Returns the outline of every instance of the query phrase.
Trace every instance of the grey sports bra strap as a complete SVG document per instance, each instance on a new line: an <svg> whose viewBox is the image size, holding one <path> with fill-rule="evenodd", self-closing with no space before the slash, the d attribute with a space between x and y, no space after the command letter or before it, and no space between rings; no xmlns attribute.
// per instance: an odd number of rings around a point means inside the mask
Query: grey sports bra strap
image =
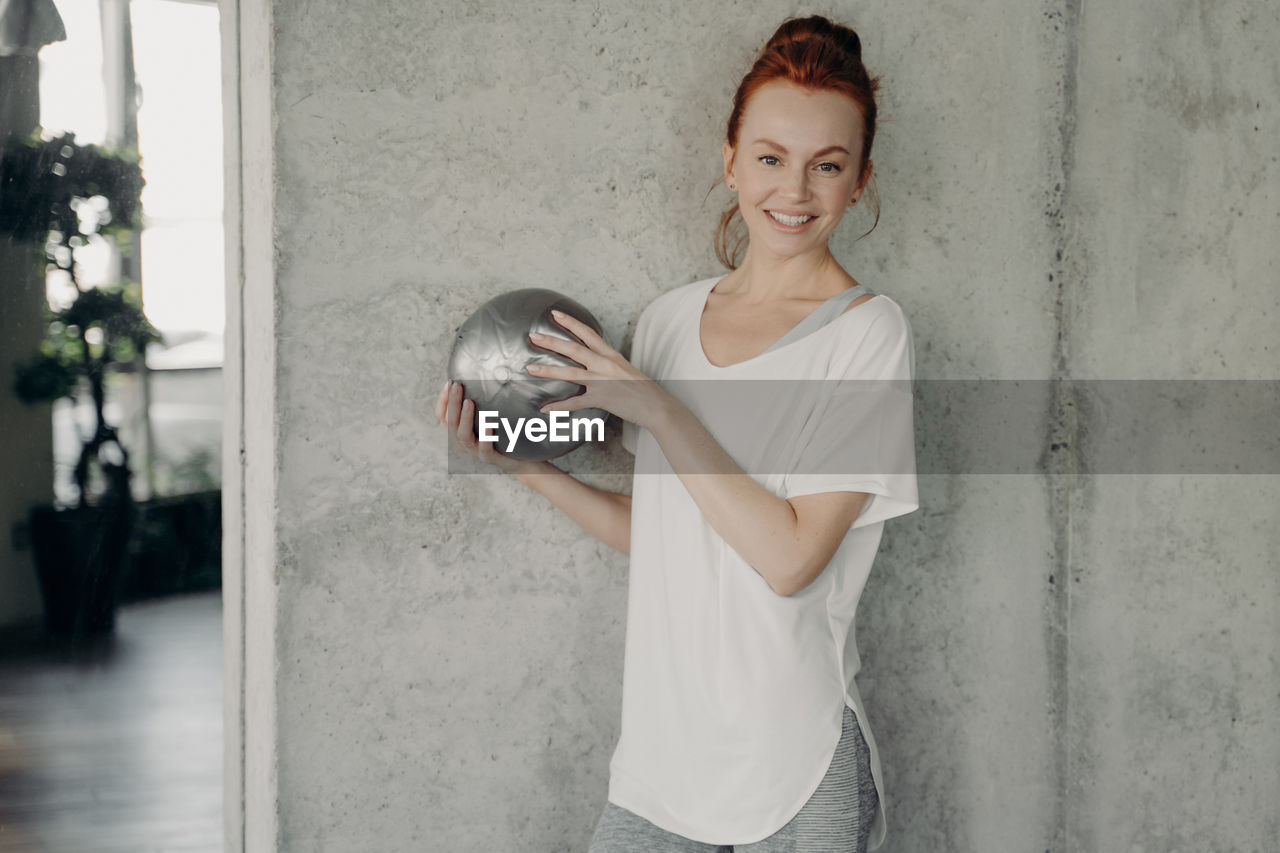
<svg viewBox="0 0 1280 853"><path fill-rule="evenodd" d="M852 301L865 294L874 294L864 286L859 285L840 292L829 298L794 327L763 352L769 352L802 338L824 326L840 315Z"/></svg>

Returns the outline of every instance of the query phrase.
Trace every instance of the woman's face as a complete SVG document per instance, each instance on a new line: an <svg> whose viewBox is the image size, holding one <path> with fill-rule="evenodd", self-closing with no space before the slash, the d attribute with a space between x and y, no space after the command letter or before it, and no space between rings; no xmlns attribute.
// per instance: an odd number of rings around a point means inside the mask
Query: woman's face
<svg viewBox="0 0 1280 853"><path fill-rule="evenodd" d="M750 98L744 110L736 149L725 142L723 153L727 183L736 183L741 213L749 233L752 251L768 250L780 257L791 257L817 250L825 253L828 239L853 200L860 196L870 171L870 161L859 175L857 158L862 147L862 117L856 104L847 96L831 91L811 91L777 79L764 85Z"/></svg>

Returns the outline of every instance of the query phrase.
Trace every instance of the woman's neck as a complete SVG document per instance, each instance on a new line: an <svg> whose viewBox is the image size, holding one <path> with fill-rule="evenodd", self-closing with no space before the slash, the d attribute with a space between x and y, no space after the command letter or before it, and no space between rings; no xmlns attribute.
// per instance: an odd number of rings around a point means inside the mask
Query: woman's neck
<svg viewBox="0 0 1280 853"><path fill-rule="evenodd" d="M745 304L763 304L797 298L824 299L851 285L852 281L828 250L784 258L766 253L752 253L750 244L742 264L715 288L721 294L730 293L742 299Z"/></svg>

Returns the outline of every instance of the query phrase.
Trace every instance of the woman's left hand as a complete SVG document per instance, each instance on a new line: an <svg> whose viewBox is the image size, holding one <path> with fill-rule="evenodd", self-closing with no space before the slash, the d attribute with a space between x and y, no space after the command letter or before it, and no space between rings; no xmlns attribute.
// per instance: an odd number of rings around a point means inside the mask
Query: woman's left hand
<svg viewBox="0 0 1280 853"><path fill-rule="evenodd" d="M667 391L636 368L587 324L563 312L552 311L552 319L583 342L564 340L557 337L532 333L529 338L534 345L557 353L583 366L557 366L532 363L525 368L533 377L560 379L578 384L586 389L584 393L542 406L542 411L573 411L586 408L602 409L642 427L674 399Z"/></svg>

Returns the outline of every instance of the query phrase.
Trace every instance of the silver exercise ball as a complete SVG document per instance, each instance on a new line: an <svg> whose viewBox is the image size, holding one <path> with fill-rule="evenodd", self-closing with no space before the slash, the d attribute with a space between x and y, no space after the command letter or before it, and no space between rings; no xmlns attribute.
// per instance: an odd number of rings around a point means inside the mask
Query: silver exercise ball
<svg viewBox="0 0 1280 853"><path fill-rule="evenodd" d="M582 342L554 321L550 313L553 307L583 322L602 335L603 329L590 311L572 299L549 289L530 288L506 292L486 302L463 323L456 335L448 363L448 378L462 384L465 397L475 400L475 424L478 428L480 410L496 411L513 426L519 418L542 420L550 428L550 414L539 411L540 406L584 393L583 386L564 380L533 376L524 370L529 363L578 367L583 366L557 353L534 345L528 336L532 331L566 340ZM521 459L542 460L558 457L580 446L585 440L531 441L521 429L520 438L508 455ZM594 418L606 419L609 413L600 409L582 409L567 413L571 431L576 421ZM500 425L496 449L505 453L509 439ZM579 426L581 436L586 434L586 423Z"/></svg>

